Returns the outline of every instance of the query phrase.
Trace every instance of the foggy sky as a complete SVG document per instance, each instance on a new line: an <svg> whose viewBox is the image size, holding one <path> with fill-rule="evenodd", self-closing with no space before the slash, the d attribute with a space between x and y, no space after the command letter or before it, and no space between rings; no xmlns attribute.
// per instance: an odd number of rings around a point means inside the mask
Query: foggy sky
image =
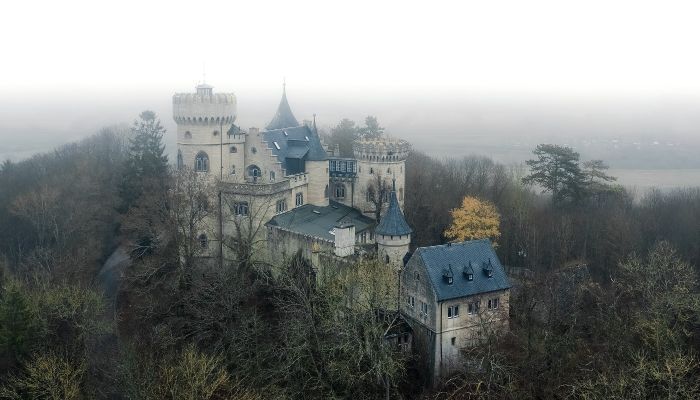
<svg viewBox="0 0 700 400"><path fill-rule="evenodd" d="M204 78L218 90L237 93L240 126L265 126L279 101L282 79L286 77L292 107L299 121L318 113L319 125L329 127L345 116L360 121L365 115L376 115L389 132L423 146L436 144L466 152L472 150L498 157L497 151L484 150L485 138L504 138L504 143L515 147L550 138L567 145L575 137L600 138L626 137L678 146L697 142L700 119L700 54L695 43L700 34L696 19L700 6L696 2L658 1L490 1L458 2L356 1L352 2L306 1L283 2L141 1L102 2L69 0L60 2L14 2L4 5L0 25L4 57L0 67L0 157L16 159L92 133L103 126L131 121L144 108L158 112L172 136L171 93L191 90ZM167 137L170 148L175 138Z"/></svg>

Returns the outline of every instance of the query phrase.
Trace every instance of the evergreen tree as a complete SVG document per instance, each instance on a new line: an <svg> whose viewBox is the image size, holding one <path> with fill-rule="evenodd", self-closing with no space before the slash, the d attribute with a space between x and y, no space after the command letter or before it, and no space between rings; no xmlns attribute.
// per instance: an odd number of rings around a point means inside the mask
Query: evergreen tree
<svg viewBox="0 0 700 400"><path fill-rule="evenodd" d="M21 357L28 354L30 351L36 336L37 324L36 316L32 311L28 300L24 294L16 284L11 284L2 295L0 302L0 359L8 360L11 364L17 361Z"/></svg>
<svg viewBox="0 0 700 400"><path fill-rule="evenodd" d="M338 146L341 157L353 157L353 142L358 138L359 130L354 121L345 118L335 127L331 131L331 143Z"/></svg>
<svg viewBox="0 0 700 400"><path fill-rule="evenodd" d="M147 110L142 112L139 116L139 120L135 121L132 130L133 136L130 140L129 154L126 163L124 177L120 190L120 195L122 199L122 205L120 212L125 213L143 194L145 190L160 189L164 187L167 174L168 157L164 153L164 146L161 141L165 131L155 113Z"/></svg>
<svg viewBox="0 0 700 400"><path fill-rule="evenodd" d="M374 116L367 116L365 119L365 126L359 130L359 136L366 139L378 139L382 137L385 128L380 126L376 117Z"/></svg>
<svg viewBox="0 0 700 400"><path fill-rule="evenodd" d="M560 205L568 201L578 203L584 198L586 185L585 176L579 165L579 154L569 147L547 144L540 144L533 152L537 157L537 159L525 161L531 171L530 175L524 177L522 181L526 184L536 184L543 188L542 193L551 192L554 204Z"/></svg>

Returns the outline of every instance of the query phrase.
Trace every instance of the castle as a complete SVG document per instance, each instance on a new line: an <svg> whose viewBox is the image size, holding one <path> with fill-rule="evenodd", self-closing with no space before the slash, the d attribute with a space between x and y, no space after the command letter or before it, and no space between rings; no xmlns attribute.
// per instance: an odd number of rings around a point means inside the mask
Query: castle
<svg viewBox="0 0 700 400"><path fill-rule="evenodd" d="M482 240L419 248L409 257L412 230L404 218L402 211L405 188L405 162L409 152L407 141L386 138L356 141L353 146L354 158L344 158L323 145L314 120L299 123L291 111L284 87L277 111L265 129L251 128L245 131L235 124L237 115L236 98L233 93L215 94L211 85L200 84L194 93L175 94L173 98L174 118L177 124L177 166L188 167L211 178L217 185L219 208L218 219L209 221L198 237L203 255L222 260L242 244L263 244L238 258L262 254L265 262L279 265L299 250L311 263L318 276L334 272L325 270L325 266L350 263L359 257L369 255L395 267L399 271L400 317L407 329L392 332L391 340L401 348L411 343L433 382L455 370L464 360L461 348L477 345L487 336L508 329L510 284L490 242ZM227 238L231 242L234 246L223 246Z"/></svg>
<svg viewBox="0 0 700 400"><path fill-rule="evenodd" d="M285 86L276 113L264 129L252 128L244 130L235 124L237 116L237 99L233 93L214 93L212 85L199 84L195 93L178 93L173 96L173 116L177 126L177 164L179 168L186 166L209 176L217 183L220 194L220 221L211 221L200 236L203 252L212 257L225 257L226 251L221 238L230 237L267 243L258 250L266 255L268 261L280 261L300 249L308 259L318 262L318 257L346 258L377 251L378 258L400 267L409 249L411 231L402 214L405 185L405 163L410 147L406 141L386 138L354 142L354 158L344 158L322 144L314 120L299 123L293 114L287 99ZM377 215L386 216L377 224Z"/></svg>

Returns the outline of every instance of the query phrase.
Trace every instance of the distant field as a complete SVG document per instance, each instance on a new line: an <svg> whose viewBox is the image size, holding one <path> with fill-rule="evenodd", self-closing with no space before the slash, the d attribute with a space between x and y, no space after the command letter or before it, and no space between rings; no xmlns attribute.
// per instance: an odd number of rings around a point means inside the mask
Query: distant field
<svg viewBox="0 0 700 400"><path fill-rule="evenodd" d="M638 191L643 192L654 187L665 190L683 187L700 187L700 169L654 169L650 170L638 169L610 169L609 174L618 177L618 182L624 186L637 189Z"/></svg>

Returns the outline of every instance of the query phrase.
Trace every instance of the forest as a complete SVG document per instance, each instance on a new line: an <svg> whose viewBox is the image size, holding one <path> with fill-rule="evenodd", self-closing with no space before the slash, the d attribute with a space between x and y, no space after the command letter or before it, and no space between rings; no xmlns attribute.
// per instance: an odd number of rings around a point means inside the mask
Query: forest
<svg viewBox="0 0 700 400"><path fill-rule="evenodd" d="M470 362L458 373L431 388L412 356L395 351L382 343L383 324L376 310L396 309L395 273L382 263L369 258L317 285L310 278L309 263L298 254L279 266L257 262L251 237L220 238L237 256L212 268L197 257L196 226L216 209L206 199L211 183L190 171L174 169L164 153L161 124L153 113L143 112L131 128L109 127L86 139L19 162L4 162L0 168L0 399L288 399L305 398L478 399L691 399L700 397L700 187L637 195L616 184L601 160L581 160L571 148L542 144L525 166L507 166L479 156L441 159L413 150L406 163L405 215L414 232L412 248L447 242L452 213L468 196L493 205L499 214L497 252L513 283L509 333L467 350ZM383 133L376 120L369 117L362 128L344 119L325 139L349 153L353 135L377 136ZM118 248L128 248L132 263L115 275L103 269Z"/></svg>

